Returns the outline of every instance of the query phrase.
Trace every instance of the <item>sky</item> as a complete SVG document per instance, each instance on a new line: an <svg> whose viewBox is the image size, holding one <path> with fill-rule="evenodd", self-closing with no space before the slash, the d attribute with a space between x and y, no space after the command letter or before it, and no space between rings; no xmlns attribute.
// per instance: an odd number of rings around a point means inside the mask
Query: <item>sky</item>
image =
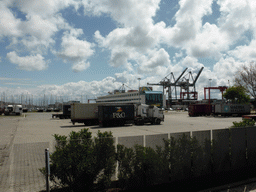
<svg viewBox="0 0 256 192"><path fill-rule="evenodd" d="M131 89L138 89L139 84L144 87L149 83L158 83L172 72L176 79L186 67L194 78L203 66L204 68L196 84L196 89L199 93L199 98L203 98L203 88L209 86L232 86L237 71L244 65L248 65L256 60L256 0L250 0L100 0L0 0L0 99L28 97L39 98L53 96L69 100L86 99L108 94L108 92L118 89L124 84ZM163 90L158 86L153 86L153 90Z"/></svg>

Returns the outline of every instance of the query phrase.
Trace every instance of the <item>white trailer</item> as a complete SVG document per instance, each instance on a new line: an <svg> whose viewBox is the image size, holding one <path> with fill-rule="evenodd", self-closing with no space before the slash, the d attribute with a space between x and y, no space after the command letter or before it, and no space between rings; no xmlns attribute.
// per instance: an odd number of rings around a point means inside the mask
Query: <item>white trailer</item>
<svg viewBox="0 0 256 192"><path fill-rule="evenodd" d="M79 123L83 123L86 125L94 125L99 124L98 117L98 107L99 103L87 103L89 104L81 103L72 103L71 106L71 121L74 126L76 122Z"/></svg>
<svg viewBox="0 0 256 192"><path fill-rule="evenodd" d="M155 106L150 106L145 104L141 104L136 106L135 115L134 123L137 125L143 125L145 123L157 124L161 124L161 121L164 121L164 116L163 111L159 109L159 108Z"/></svg>

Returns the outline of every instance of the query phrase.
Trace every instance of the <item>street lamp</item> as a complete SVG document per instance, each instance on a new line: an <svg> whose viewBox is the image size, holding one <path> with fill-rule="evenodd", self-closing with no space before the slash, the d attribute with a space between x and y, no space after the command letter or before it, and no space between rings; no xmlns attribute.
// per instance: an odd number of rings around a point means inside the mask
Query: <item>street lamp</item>
<svg viewBox="0 0 256 192"><path fill-rule="evenodd" d="M138 88L139 94L139 104L140 102L140 82L141 78L137 78L139 81L139 90Z"/></svg>
<svg viewBox="0 0 256 192"><path fill-rule="evenodd" d="M211 87L211 83L212 79L209 79L210 83L210 87Z"/></svg>

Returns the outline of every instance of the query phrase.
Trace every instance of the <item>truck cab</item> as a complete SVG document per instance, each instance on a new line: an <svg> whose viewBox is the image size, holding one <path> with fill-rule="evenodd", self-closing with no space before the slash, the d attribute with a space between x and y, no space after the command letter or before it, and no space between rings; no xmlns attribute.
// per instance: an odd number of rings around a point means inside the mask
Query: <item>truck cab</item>
<svg viewBox="0 0 256 192"><path fill-rule="evenodd" d="M139 104L141 105L137 105L136 110L135 120L135 124L139 125L142 124L146 123L157 124L161 124L161 121L164 121L164 116L163 111L159 109L159 108L155 106L151 106L144 104Z"/></svg>
<svg viewBox="0 0 256 192"><path fill-rule="evenodd" d="M22 105L8 105L4 111L4 114L7 115L21 115L22 113Z"/></svg>

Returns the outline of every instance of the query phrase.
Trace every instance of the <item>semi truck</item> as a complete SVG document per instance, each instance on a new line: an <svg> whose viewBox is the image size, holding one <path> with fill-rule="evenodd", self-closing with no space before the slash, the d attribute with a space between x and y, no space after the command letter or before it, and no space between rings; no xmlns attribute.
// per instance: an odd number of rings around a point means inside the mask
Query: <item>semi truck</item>
<svg viewBox="0 0 256 192"><path fill-rule="evenodd" d="M8 105L6 109L4 111L4 115L21 115L22 113L22 105Z"/></svg>
<svg viewBox="0 0 256 192"><path fill-rule="evenodd" d="M75 126L75 123L83 123L86 125L95 125L99 124L100 126L121 125L128 123L140 125L147 123L155 124L159 124L164 120L164 116L163 111L155 106L151 106L143 104L138 105L136 104L129 104L111 103L113 104L93 103L86 104L78 103L72 103L71 106L71 121Z"/></svg>
<svg viewBox="0 0 256 192"><path fill-rule="evenodd" d="M100 126L117 125L123 125L127 123L131 123L137 125L143 125L146 123L156 124L160 124L164 119L164 115L162 110L155 106L151 106L144 104L132 104L128 105L128 104L124 105L120 104L114 104L110 105L109 104L105 105L101 105L97 108L99 108L99 120Z"/></svg>
<svg viewBox="0 0 256 192"><path fill-rule="evenodd" d="M87 103L89 104L81 103L72 103L71 106L71 121L74 126L76 122L77 123L83 123L86 125L95 125L99 124L98 115L98 109L99 103Z"/></svg>

